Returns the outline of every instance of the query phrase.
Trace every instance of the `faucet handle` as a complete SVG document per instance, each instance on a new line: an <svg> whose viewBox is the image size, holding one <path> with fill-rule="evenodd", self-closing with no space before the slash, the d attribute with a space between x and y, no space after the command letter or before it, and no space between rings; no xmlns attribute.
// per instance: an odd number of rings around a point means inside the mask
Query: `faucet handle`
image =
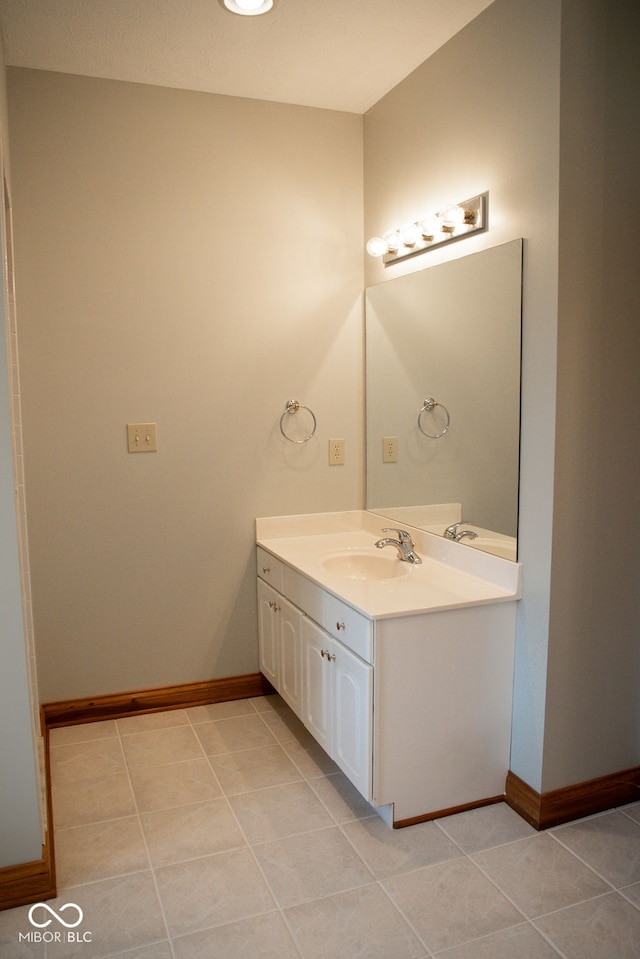
<svg viewBox="0 0 640 959"><path fill-rule="evenodd" d="M394 528L383 528L381 532L397 532L400 542L412 542L411 537L409 533L405 530Z"/></svg>

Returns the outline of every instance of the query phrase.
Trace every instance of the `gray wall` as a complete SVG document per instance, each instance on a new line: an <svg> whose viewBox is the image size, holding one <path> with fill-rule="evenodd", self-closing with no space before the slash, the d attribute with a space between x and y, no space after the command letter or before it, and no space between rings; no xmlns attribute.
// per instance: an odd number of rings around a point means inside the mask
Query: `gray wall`
<svg viewBox="0 0 640 959"><path fill-rule="evenodd" d="M16 260L35 623L42 700L49 701L242 674L258 670L255 600L254 522L255 516L360 507L362 500L362 119L351 114L19 69L9 69L9 97L14 176ZM277 425L290 396L311 407L319 421L315 438L302 447L285 442ZM126 453L126 422L158 423L159 452L135 455ZM346 465L328 466L328 438L345 437Z"/></svg>
<svg viewBox="0 0 640 959"><path fill-rule="evenodd" d="M525 238L521 484L519 554L524 566L524 590L518 618L511 769L537 790L545 792L640 764L638 547L640 452L635 438L640 340L637 324L637 225L631 211L639 209L639 130L637 119L639 12L633 5L587 0L499 0L373 108L365 118L365 220L367 237L413 217L417 201L430 210L448 198L459 199L490 189L490 234L429 255L430 263L520 235ZM383 267L368 261L366 284L382 280ZM386 268L385 275L423 267L425 255L401 267Z"/></svg>
<svg viewBox="0 0 640 959"><path fill-rule="evenodd" d="M377 104L365 117L365 235L372 236L452 200L460 200L490 190L489 232L388 268L367 257L366 285L519 237L524 237L522 424L519 555L524 565L524 595L519 606L512 769L535 788L540 788L545 715L548 619L553 491L558 230L560 13L558 0L498 0Z"/></svg>
<svg viewBox="0 0 640 959"><path fill-rule="evenodd" d="M11 297L5 297L4 285L0 300L0 644L2 660L0 672L0 727L4 732L0 742L0 868L41 859L43 835L40 814L39 793L31 702L26 619L28 591L23 598L20 572L25 560L18 543L18 516L20 497L15 495L23 476L20 458L19 402L13 319L6 308L11 306ZM5 70L0 68L0 134L2 154L7 163L7 135ZM4 216L0 215L0 243L3 253L3 279L6 271L5 243L8 233ZM14 427L17 433L16 451L18 455L14 463L12 436ZM0 182L0 203L4 206L3 188Z"/></svg>

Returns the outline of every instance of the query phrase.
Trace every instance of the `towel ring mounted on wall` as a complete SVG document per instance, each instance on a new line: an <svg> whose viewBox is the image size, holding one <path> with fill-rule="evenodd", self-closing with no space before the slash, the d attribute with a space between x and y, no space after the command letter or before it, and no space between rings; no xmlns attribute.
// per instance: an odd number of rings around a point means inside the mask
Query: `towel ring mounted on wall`
<svg viewBox="0 0 640 959"><path fill-rule="evenodd" d="M423 405L418 414L418 425L421 432L426 436L430 438L440 438L446 433L450 425L450 416L448 410L443 404L439 403L432 397L426 397L424 401ZM424 413L432 413L437 405L444 411L446 420L444 428L439 433L429 433L423 428L422 421L422 417Z"/></svg>
<svg viewBox="0 0 640 959"><path fill-rule="evenodd" d="M290 442L296 444L300 444L305 443L312 438L315 433L317 424L315 415L309 407L301 405L296 399L289 399L286 404L285 409L280 419L280 431L284 438ZM284 428L284 423L287 416L297 413L300 410L305 410L310 414L313 424L310 432L301 439L295 439L288 435Z"/></svg>

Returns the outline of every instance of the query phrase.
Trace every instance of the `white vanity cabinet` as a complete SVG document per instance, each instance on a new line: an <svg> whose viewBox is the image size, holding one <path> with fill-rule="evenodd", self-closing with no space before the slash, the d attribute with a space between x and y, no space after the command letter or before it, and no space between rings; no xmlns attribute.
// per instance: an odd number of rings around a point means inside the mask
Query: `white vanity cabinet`
<svg viewBox="0 0 640 959"><path fill-rule="evenodd" d="M517 582L512 591L428 562L398 580L392 596L406 597L416 582L425 598L423 608L380 607L383 587L370 589L348 582L342 592L312 555L315 543L299 545L284 538L269 540L269 549L257 546L260 669L336 764L390 825L404 825L502 799L509 765ZM454 604L451 599L458 594L463 601ZM474 551L464 551L461 562ZM355 551L365 549L356 541Z"/></svg>
<svg viewBox="0 0 640 959"><path fill-rule="evenodd" d="M334 760L365 798L371 800L372 784L372 721L373 667L362 660L341 643L333 639L307 616L302 620L303 671L303 710L301 719L317 741Z"/></svg>
<svg viewBox="0 0 640 959"><path fill-rule="evenodd" d="M259 626L260 642L260 668L267 679L278 690L282 697L298 715L302 708L302 648L301 631L302 613L282 595L259 579L258 586Z"/></svg>

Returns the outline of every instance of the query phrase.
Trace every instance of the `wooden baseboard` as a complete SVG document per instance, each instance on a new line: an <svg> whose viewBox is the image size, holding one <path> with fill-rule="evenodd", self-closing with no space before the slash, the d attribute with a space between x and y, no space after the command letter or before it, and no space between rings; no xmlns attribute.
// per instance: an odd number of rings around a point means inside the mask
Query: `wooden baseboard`
<svg viewBox="0 0 640 959"><path fill-rule="evenodd" d="M640 766L541 794L536 791L511 771L507 774L505 801L520 815L539 831L628 803L640 800Z"/></svg>
<svg viewBox="0 0 640 959"><path fill-rule="evenodd" d="M505 801L505 795L490 797L454 807L450 807L409 818L393 822L393 828L398 829L424 822L442 818L473 809Z"/></svg>
<svg viewBox="0 0 640 959"><path fill-rule="evenodd" d="M202 682L193 683L78 699L45 703L42 708L47 728L118 718L154 712L246 698L274 693L274 689L260 672Z"/></svg>
<svg viewBox="0 0 640 959"><path fill-rule="evenodd" d="M49 833L42 849L43 854L41 859L0 869L0 911L31 903L43 901L56 896L55 878L49 838Z"/></svg>

